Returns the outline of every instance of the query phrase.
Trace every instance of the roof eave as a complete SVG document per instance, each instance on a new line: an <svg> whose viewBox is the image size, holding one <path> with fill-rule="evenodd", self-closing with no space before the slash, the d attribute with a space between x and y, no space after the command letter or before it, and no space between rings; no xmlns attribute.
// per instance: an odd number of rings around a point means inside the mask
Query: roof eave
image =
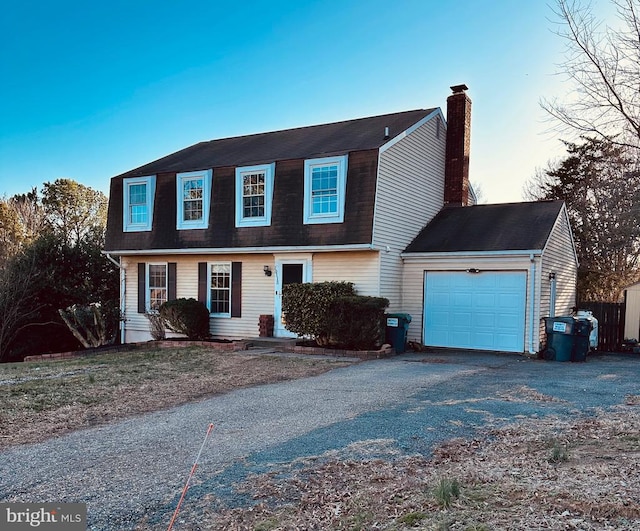
<svg viewBox="0 0 640 531"><path fill-rule="evenodd" d="M383 145L379 147L379 153L382 153L390 148L398 142L409 135L430 120L436 116L440 115L444 121L444 117L440 108L437 108L420 120L404 131L395 136Z"/></svg>
<svg viewBox="0 0 640 531"><path fill-rule="evenodd" d="M106 255L119 256L148 256L171 255L211 255L234 254L263 254L297 252L313 252L311 253L346 251L380 251L371 244L366 243L364 244L353 244L318 246L279 246L257 247L202 248L159 249L113 250L103 250L102 253Z"/></svg>
<svg viewBox="0 0 640 531"><path fill-rule="evenodd" d="M494 258L500 256L510 257L521 256L526 257L542 255L542 249L536 249L532 250L505 250L483 251L455 251L423 252L404 252L400 255L403 260L434 259L449 258L460 258L471 257L475 258L482 257L489 257Z"/></svg>

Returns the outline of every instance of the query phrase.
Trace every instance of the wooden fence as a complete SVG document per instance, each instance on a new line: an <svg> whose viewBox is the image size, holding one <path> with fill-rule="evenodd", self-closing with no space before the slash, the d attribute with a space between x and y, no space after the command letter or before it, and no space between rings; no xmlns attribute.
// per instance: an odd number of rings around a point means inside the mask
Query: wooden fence
<svg viewBox="0 0 640 531"><path fill-rule="evenodd" d="M625 303L619 303L595 302L589 302L583 302L578 305L579 310L588 310L592 312L594 316L598 321L598 351L620 352L624 338L625 316Z"/></svg>

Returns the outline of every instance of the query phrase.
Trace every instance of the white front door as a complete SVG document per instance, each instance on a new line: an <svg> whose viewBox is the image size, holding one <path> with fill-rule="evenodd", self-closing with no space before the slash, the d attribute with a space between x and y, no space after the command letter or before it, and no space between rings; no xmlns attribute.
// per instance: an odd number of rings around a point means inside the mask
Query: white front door
<svg viewBox="0 0 640 531"><path fill-rule="evenodd" d="M311 257L296 257L276 258L275 263L275 304L274 327L274 335L277 337L297 337L297 334L291 332L285 328L286 319L282 310L282 292L283 286L293 283L303 283L311 281Z"/></svg>

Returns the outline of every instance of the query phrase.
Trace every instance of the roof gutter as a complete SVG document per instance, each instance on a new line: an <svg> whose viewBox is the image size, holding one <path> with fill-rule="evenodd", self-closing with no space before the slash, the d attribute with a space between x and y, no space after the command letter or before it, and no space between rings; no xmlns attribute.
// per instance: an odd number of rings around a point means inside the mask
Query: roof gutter
<svg viewBox="0 0 640 531"><path fill-rule="evenodd" d="M486 257L509 256L517 256L530 257L531 255L540 256L544 252L540 249L538 250L510 250L488 251L462 251L440 252L404 252L400 255L402 259L407 261L416 260L447 258L458 257Z"/></svg>
<svg viewBox="0 0 640 531"><path fill-rule="evenodd" d="M295 246L243 247L209 248L151 249L129 250L116 250L102 251L108 258L109 255L122 256L146 256L169 255L196 255L249 254L313 252L314 253L328 252L361 251L379 251L383 249L368 243L366 244L356 244L317 246Z"/></svg>

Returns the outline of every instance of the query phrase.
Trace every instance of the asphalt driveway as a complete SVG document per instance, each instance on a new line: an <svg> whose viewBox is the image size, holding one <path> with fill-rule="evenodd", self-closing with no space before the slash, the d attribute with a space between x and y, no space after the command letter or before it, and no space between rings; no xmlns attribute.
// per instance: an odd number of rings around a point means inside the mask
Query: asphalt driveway
<svg viewBox="0 0 640 531"><path fill-rule="evenodd" d="M510 354L442 353L434 354L409 354L389 359L366 362L305 379L245 389L175 408L88 430L79 431L44 443L14 448L0 453L0 501L41 502L85 502L88 506L90 530L130 530L144 516L164 530L210 422L216 426L201 458L194 483L186 500L208 494L219 504L232 506L250 502L232 488L235 482L250 474L273 470L294 460L323 455L354 458L391 457L403 454L429 454L436 443L454 437L472 437L479 428L506 424L520 418L551 415L588 415L596 410L621 404L627 395L639 395L640 356L597 356L578 364L537 361Z"/></svg>

